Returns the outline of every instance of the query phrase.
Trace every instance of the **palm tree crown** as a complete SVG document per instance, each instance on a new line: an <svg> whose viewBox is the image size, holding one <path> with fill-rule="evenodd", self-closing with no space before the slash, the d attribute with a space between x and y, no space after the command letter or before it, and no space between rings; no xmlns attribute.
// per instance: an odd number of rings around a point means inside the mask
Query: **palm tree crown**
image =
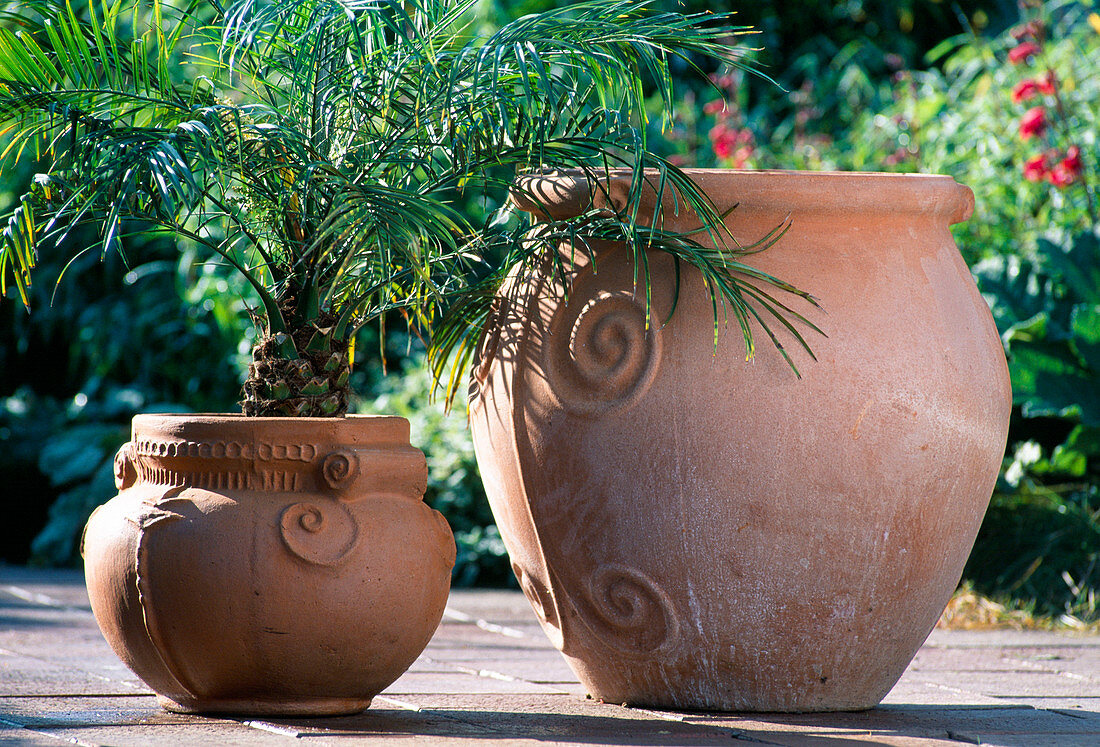
<svg viewBox="0 0 1100 747"><path fill-rule="evenodd" d="M478 330L487 323L492 296L510 269L539 262L539 242L526 241L505 196L517 173L576 167L595 173L613 166L632 167L637 175L626 211L612 216L594 209L555 227L559 232L625 237L641 258L646 247L660 248L701 269L713 295L731 304L751 346L748 318L777 317L805 344L784 317L789 311L749 281L809 296L735 261L740 250L709 251L690 238L643 226L636 211L647 167L661 190L676 190L714 238L722 232L722 216L683 173L649 151L642 81L651 80L672 111L670 60L709 57L742 67L741 50L728 40L747 31L724 16L660 12L651 0L590 0L519 19L488 36L475 33L474 0L92 0L85 10L57 0L30 0L0 28L0 115L12 151L31 150L46 166L5 222L0 250L0 289L24 293L40 243L58 244L75 225L96 225L100 241L76 251L119 251L131 231L164 231L202 247L240 272L256 291L261 332L243 403L246 414L339 415L347 410L348 342L358 327L395 309L424 331L436 329L435 360L468 362ZM491 217L475 222L460 206L473 195L486 200Z"/></svg>

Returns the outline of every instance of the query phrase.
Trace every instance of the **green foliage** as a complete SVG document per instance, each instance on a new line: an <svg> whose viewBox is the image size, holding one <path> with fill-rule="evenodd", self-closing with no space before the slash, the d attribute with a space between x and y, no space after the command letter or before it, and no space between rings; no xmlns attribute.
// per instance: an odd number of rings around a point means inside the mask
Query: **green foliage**
<svg viewBox="0 0 1100 747"><path fill-rule="evenodd" d="M1034 439L1017 444L1012 455L1005 460L1005 467L964 575L985 593L1002 597L1008 596L1032 602L1036 611L1086 623L1100 620L1100 441L1100 428L1078 425L1054 450L1047 450Z"/></svg>
<svg viewBox="0 0 1100 747"><path fill-rule="evenodd" d="M512 266L535 267L546 243L528 242L516 213L503 198L518 173L573 167L594 172L618 165L636 170L626 208L612 220L593 209L566 225L568 235L615 232L638 256L640 283L649 288L642 248L667 249L713 278L707 289L734 309L751 352L749 294L783 322L762 285L796 292L759 274L747 281L729 270L746 271L716 209L685 175L648 151L643 80L648 80L669 109L674 98L669 62L702 56L741 68L743 50L726 42L745 31L722 16L660 12L647 0L590 0L520 18L486 37L468 31L477 0L382 1L350 4L328 0L216 3L146 0L89 5L87 19L52 0L35 0L7 19L19 32L0 27L0 116L16 153L32 148L47 164L9 215L0 246L0 289L14 288L24 300L42 239L64 240L75 225L92 224L98 233L93 248L112 253L128 232L169 233L234 268L252 286L264 325L263 359L314 363L312 353L341 351L360 326L396 309L427 331L443 312L440 360L468 361L467 351L489 319L488 300ZM645 166L654 168L659 190L675 190L724 249L715 256L688 238L645 228L637 213ZM495 194L499 212L480 226L455 208L454 194ZM250 401L271 389L274 379L249 389ZM492 257L508 265L478 271ZM342 414L339 402L322 413Z"/></svg>
<svg viewBox="0 0 1100 747"><path fill-rule="evenodd" d="M967 573L982 591L1033 599L1042 613L1070 615L1087 623L1100 619L1100 360L1100 246L1097 230L1064 237L1061 242L1039 239L1036 260L994 255L973 268L1003 334L1011 373L1016 410L1009 453Z"/></svg>
<svg viewBox="0 0 1100 747"><path fill-rule="evenodd" d="M1046 238L1038 240L1036 260L999 256L989 258L975 265L974 273L1002 330L1010 366L1015 401L1025 418L1053 416L1100 428L1100 240L1096 231L1067 236L1061 244Z"/></svg>
<svg viewBox="0 0 1100 747"><path fill-rule="evenodd" d="M83 393L67 401L35 394L27 387L0 401L0 474L12 491L6 510L14 517L37 517L32 526L11 525L10 544L5 543L4 559L52 565L68 565L77 561L81 531L91 511L115 493L113 459L118 448L129 438L130 420L137 412L182 411L182 405L150 400L139 389L109 386L92 401ZM41 499L45 493L58 496L50 505ZM28 545L26 538L28 529L36 533Z"/></svg>
<svg viewBox="0 0 1100 747"><path fill-rule="evenodd" d="M663 0L662 6L690 12L735 12L737 20L755 30L749 41L762 71L781 85L780 89L761 77L737 76L735 91L729 92L751 128L785 143L780 159L788 159L790 142L797 137L831 136L844 130L866 110L877 111L884 102L882 82L897 71L923 67L925 54L943 41L944 37L970 24L979 30L1004 27L1015 10L999 0L961 0L949 3L938 0L847 0L841 3L818 0L788 0L782 3L748 3L737 0ZM556 5L558 0L494 0L486 3L485 16L512 18ZM714 89L673 68L683 76L682 87L691 101L705 102L716 97ZM707 73L725 73L704 60L697 60ZM690 119L693 107L677 107L677 113ZM701 159L698 165L712 165Z"/></svg>
<svg viewBox="0 0 1100 747"><path fill-rule="evenodd" d="M900 72L878 83L877 105L854 113L848 126L821 137L795 137L793 142L773 143L769 153L761 154L759 166L790 166L792 145L798 167L858 170L895 170L950 174L976 192L975 217L955 230L966 259L974 262L993 254L1034 256L1039 239L1049 233L1083 231L1096 224L1095 183L1083 178L1053 190L1047 181L1025 179L1025 163L1036 156L1061 157L1074 145L1084 154L1085 172L1095 174L1100 120L1100 78L1086 61L1100 57L1100 38L1087 18L1097 10L1090 2L1048 2L1038 18L1044 22L1041 52L1012 64L1008 53L1021 43L1007 33L986 37L970 33L949 38L929 53L936 68ZM1048 125L1038 136L1022 137L1020 129L1023 112L1037 106L1046 110ZM1041 81L1049 72L1056 82L1055 90L1015 102L1012 90L1026 81Z"/></svg>
<svg viewBox="0 0 1100 747"><path fill-rule="evenodd" d="M499 586L515 584L504 546L492 517L476 463L471 435L465 419L456 412L448 412L441 401L432 401L433 376L422 356L408 360L402 368L385 379L379 388L381 393L371 404L357 403L360 411L368 410L380 414L394 414L410 419L412 443L425 452L428 464L428 486L425 497L429 505L443 513L454 531L458 553L452 581L457 586Z"/></svg>

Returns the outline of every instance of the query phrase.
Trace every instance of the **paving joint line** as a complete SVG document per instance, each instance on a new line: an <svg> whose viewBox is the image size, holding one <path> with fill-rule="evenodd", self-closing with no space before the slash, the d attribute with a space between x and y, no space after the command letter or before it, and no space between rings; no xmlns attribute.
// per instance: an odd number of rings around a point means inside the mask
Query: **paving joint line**
<svg viewBox="0 0 1100 747"><path fill-rule="evenodd" d="M71 670L105 682L132 688L134 695L151 695L155 694L143 684L139 685L125 680L116 679L70 665L63 665ZM56 661L29 653L0 649L0 655L21 657L56 666L61 666ZM74 697L83 697L79 695Z"/></svg>
<svg viewBox="0 0 1100 747"><path fill-rule="evenodd" d="M262 731L278 735L297 739L304 735L302 732L294 728L273 723L260 720L249 720L236 722L245 726Z"/></svg>
<svg viewBox="0 0 1100 747"><path fill-rule="evenodd" d="M1053 674L1066 677L1075 680L1089 682L1095 682L1100 680L1092 676L1079 674L1054 667L1049 667L1043 666L1035 662L1008 657L1004 657L1004 660L1017 665L1022 665L1026 668L1037 672ZM1045 661L1057 661L1055 660L1042 660Z"/></svg>
<svg viewBox="0 0 1100 747"><path fill-rule="evenodd" d="M423 708L413 703L408 702L388 696L378 695L372 700L376 701L380 701L402 709L417 712L421 712Z"/></svg>
<svg viewBox="0 0 1100 747"><path fill-rule="evenodd" d="M951 730L947 730L947 735L950 740L972 744L982 744L980 737L971 736L971 735L953 731Z"/></svg>
<svg viewBox="0 0 1100 747"><path fill-rule="evenodd" d="M1089 720L1089 717L1083 713L1078 713L1063 709L1042 709L1050 712L1080 720Z"/></svg>
<svg viewBox="0 0 1100 747"><path fill-rule="evenodd" d="M69 612L78 612L92 616L90 608L66 604L45 594L29 590L22 587L11 585L0 586L0 591L23 601L42 606Z"/></svg>
<svg viewBox="0 0 1100 747"><path fill-rule="evenodd" d="M524 632L517 629L501 625L473 616L447 606L444 611L444 617L460 623L473 624L477 627L488 632L495 633L512 638L528 638Z"/></svg>
<svg viewBox="0 0 1100 747"><path fill-rule="evenodd" d="M23 723L12 721L7 718L0 717L0 725L7 726L16 729L23 730L41 736L43 736L69 744L73 744L79 747L100 747L95 743L90 743L82 741L76 738L67 737L41 729L32 727Z"/></svg>
<svg viewBox="0 0 1100 747"><path fill-rule="evenodd" d="M144 692L91 693L42 693L22 694L0 693L0 700L25 699L66 699L124 698L143 697L154 697L155 693L151 691Z"/></svg>

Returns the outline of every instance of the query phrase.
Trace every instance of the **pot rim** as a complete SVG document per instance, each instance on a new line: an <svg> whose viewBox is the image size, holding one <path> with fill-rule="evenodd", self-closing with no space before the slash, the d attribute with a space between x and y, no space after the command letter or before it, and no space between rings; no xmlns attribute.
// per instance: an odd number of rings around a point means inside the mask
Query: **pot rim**
<svg viewBox="0 0 1100 747"><path fill-rule="evenodd" d="M974 195L970 189L946 175L918 173L847 171L755 170L709 168L686 168L681 170L708 194L721 212L737 204L738 212L755 211L797 215L820 213L882 213L942 216L952 224L967 220L974 211ZM558 219L585 210L592 203L595 183L581 168L528 174L517 178L512 193L513 203L522 210L535 214L544 213ZM605 171L610 177L609 194L628 189L634 170L627 168L613 168ZM663 201L666 209L682 209L670 194ZM651 197L658 186L651 178ZM604 174L602 168L587 173ZM647 176L658 171L646 169Z"/></svg>
<svg viewBox="0 0 1100 747"><path fill-rule="evenodd" d="M146 413L134 415L132 421L131 440L166 438L172 440L205 441L237 440L250 441L260 439L273 442L338 442L350 445L393 444L409 444L411 425L406 418L395 415L348 415L341 417L252 417L237 413Z"/></svg>
<svg viewBox="0 0 1100 747"><path fill-rule="evenodd" d="M298 422L337 423L351 420L360 421L394 419L403 420L402 416L386 414L354 414L350 413L343 416L329 417L271 416L247 416L242 413L226 413L204 412L189 413L185 412L167 412L165 413L139 413L132 416L134 420L141 419L215 420L227 419L236 422Z"/></svg>

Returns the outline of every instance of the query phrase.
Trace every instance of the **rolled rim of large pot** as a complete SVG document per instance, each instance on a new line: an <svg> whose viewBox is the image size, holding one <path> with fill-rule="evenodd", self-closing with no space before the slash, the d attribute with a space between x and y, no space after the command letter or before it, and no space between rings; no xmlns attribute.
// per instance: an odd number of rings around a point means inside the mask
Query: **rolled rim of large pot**
<svg viewBox="0 0 1100 747"><path fill-rule="evenodd" d="M787 214L844 213L910 214L925 216L942 216L950 225L970 219L974 209L974 192L947 175L883 172L751 170L688 168L680 170L706 193L721 213L736 205L749 210ZM511 199L518 208L532 214L557 220L584 212L591 207L602 208L611 205L621 209L634 179L634 170L625 168L548 171L519 176L514 184ZM646 169L642 206L652 208L661 183L657 169ZM664 210L682 211L684 203L666 183L662 203Z"/></svg>

